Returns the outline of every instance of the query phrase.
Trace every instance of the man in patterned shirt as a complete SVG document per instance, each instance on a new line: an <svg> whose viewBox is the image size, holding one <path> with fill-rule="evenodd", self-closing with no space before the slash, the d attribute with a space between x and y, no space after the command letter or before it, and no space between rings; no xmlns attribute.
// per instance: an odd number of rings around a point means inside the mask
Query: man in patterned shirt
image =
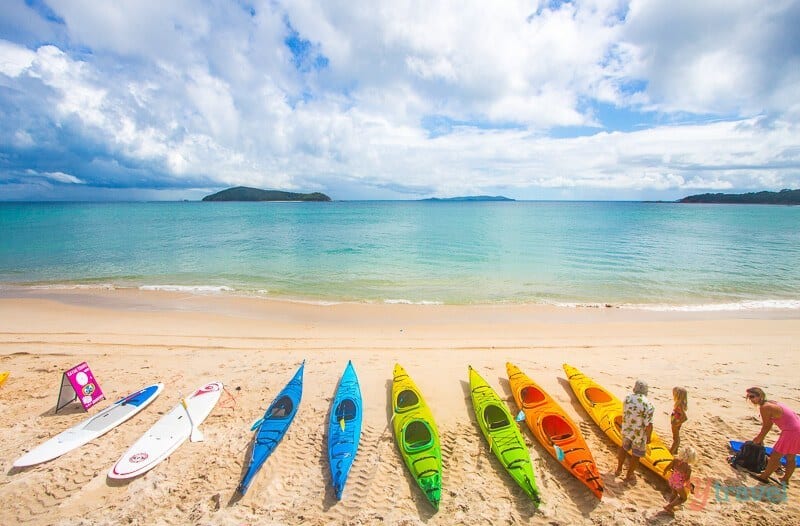
<svg viewBox="0 0 800 526"><path fill-rule="evenodd" d="M618 465L615 475L619 476L622 472L624 463L629 451L630 459L626 481L635 481L635 470L640 461L641 457L645 456L647 445L650 441L653 428L654 405L647 399L648 386L643 380L637 380L633 389L633 393L625 397L623 408L623 420L621 428L623 443L618 455Z"/></svg>

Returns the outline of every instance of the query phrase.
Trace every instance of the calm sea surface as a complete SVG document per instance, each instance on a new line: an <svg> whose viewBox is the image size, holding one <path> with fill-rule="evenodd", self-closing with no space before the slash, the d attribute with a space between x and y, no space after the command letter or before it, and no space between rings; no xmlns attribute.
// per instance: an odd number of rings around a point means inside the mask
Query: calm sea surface
<svg viewBox="0 0 800 526"><path fill-rule="evenodd" d="M0 203L0 287L122 287L185 290L200 293L244 294L326 301L353 301L435 303L493 303L608 304L664 309L800 308L800 207L741 205L694 205L624 202L374 202L314 203Z"/></svg>

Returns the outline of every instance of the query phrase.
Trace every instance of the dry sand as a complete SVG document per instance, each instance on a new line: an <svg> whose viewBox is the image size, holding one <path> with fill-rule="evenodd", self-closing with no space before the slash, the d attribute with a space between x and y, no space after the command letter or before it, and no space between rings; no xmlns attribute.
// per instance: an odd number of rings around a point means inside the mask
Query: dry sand
<svg viewBox="0 0 800 526"><path fill-rule="evenodd" d="M132 291L4 291L0 292L0 369L12 372L0 391L0 524L670 524L796 524L800 519L800 475L796 476L784 502L745 502L720 494L718 487L757 487L757 482L726 464L728 438L749 439L758 434L758 412L744 401L744 390L759 384L771 395L800 411L800 312L655 313L614 309L575 309L523 306L316 305L255 299ZM514 362L539 383L578 421L606 482L606 494L601 503L556 463L524 429L544 502L538 511L498 465L477 428L468 394L467 365L474 366L513 408L505 370L506 361ZM699 491L674 517L659 513L669 493L666 483L651 473L641 473L633 486L613 477L617 449L594 425L572 395L560 364L572 364L619 396L628 392L636 378L647 379L656 408L655 430L668 444L672 386L683 385L689 390L689 418L681 437L700 452L694 478ZM49 462L29 468L13 469L12 462L32 447L88 417L75 403L55 415L54 409L62 372L85 359L111 401L153 382L165 382L165 391L149 408L101 438ZM405 469L389 426L391 373L395 362L401 363L420 387L434 413L442 439L444 466L442 506L435 514ZM105 474L126 448L191 390L214 378L225 383L226 395L201 427L206 441L185 444L152 471L127 482L110 481ZM348 359L353 361L360 379L366 409L361 444L341 503L334 499L325 456L325 422L333 391ZM304 398L294 424L241 500L233 499L251 440L250 427L305 358ZM111 402L105 401L89 411L93 415ZM766 438L769 445L777 439L776 429Z"/></svg>

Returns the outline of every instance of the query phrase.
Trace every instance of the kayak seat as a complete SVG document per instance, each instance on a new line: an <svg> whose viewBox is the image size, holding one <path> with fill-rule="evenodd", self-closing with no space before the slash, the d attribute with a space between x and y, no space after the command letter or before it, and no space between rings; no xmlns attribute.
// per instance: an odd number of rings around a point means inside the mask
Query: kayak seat
<svg viewBox="0 0 800 526"><path fill-rule="evenodd" d="M500 429L508 426L510 423L505 413L496 405L488 405L484 411L484 420L486 423L488 429Z"/></svg>
<svg viewBox="0 0 800 526"><path fill-rule="evenodd" d="M335 414L337 422L343 419L346 421L351 421L355 418L356 414L356 406L354 400L347 398L349 399L345 399L337 406Z"/></svg>
<svg viewBox="0 0 800 526"><path fill-rule="evenodd" d="M407 389L400 392L397 397L396 401L396 405L398 409L404 409L416 406L419 404L419 400L415 392Z"/></svg>
<svg viewBox="0 0 800 526"><path fill-rule="evenodd" d="M541 422L541 426L544 432L549 438L551 442L564 440L573 436L573 431L572 427L565 419L558 415L546 415Z"/></svg>
<svg viewBox="0 0 800 526"><path fill-rule="evenodd" d="M612 401L611 396L604 390L599 388L593 387L585 389L584 393L589 402L593 405L605 403Z"/></svg>
<svg viewBox="0 0 800 526"><path fill-rule="evenodd" d="M403 438L405 449L409 452L413 452L427 448L432 442L432 434L430 429L426 423L420 420L414 420L407 425L404 431Z"/></svg>
<svg viewBox="0 0 800 526"><path fill-rule="evenodd" d="M287 396L283 396L273 404L270 414L270 418L284 418L290 415L293 409L293 403L291 399Z"/></svg>
<svg viewBox="0 0 800 526"><path fill-rule="evenodd" d="M531 386L529 386L522 389L521 393L521 397L524 404L537 404L543 402L545 399L544 393L542 391Z"/></svg>

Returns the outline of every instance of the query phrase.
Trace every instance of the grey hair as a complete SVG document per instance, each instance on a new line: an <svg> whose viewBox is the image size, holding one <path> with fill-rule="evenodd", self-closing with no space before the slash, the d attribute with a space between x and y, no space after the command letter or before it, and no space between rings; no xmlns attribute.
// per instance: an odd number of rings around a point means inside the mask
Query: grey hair
<svg viewBox="0 0 800 526"><path fill-rule="evenodd" d="M634 385L633 392L635 394L643 395L647 395L648 391L648 385L645 381L641 380L637 380Z"/></svg>

